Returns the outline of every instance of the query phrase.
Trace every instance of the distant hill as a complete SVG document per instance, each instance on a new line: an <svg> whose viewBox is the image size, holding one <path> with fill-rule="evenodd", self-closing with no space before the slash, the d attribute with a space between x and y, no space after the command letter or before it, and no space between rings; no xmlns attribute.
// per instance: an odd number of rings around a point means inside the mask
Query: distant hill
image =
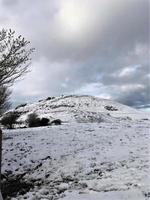
<svg viewBox="0 0 150 200"><path fill-rule="evenodd" d="M106 121L111 122L122 119L126 118L128 119L137 118L137 116L141 115L142 112L130 107L111 100L102 99L97 97L85 95L68 95L70 96L52 97L48 97L47 99L41 100L35 103L29 104L23 104L19 106L16 107L13 111L19 112L21 114L19 120L21 121L25 121L28 115L34 112L36 112L37 113L39 117L46 117L50 119L51 120L56 119L60 119L64 122L101 122Z"/></svg>

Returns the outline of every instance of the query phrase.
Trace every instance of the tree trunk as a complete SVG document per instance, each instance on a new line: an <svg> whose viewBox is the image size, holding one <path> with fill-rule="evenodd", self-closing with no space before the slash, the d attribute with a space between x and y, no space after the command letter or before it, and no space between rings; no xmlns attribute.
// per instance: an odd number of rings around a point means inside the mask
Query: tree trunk
<svg viewBox="0 0 150 200"><path fill-rule="evenodd" d="M1 193L1 171L2 157L2 130L0 128L0 200L3 200Z"/></svg>

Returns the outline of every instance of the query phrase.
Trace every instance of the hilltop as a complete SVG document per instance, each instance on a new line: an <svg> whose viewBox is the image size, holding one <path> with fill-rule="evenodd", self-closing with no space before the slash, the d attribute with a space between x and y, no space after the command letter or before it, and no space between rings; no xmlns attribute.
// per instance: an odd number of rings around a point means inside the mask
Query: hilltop
<svg viewBox="0 0 150 200"><path fill-rule="evenodd" d="M138 114L142 115L141 114L138 110L114 101L86 95L79 96L75 95L68 95L70 96L53 97L49 97L46 99L30 104L23 104L19 106L17 106L15 110L12 110L20 113L20 117L19 120L21 121L25 121L28 115L35 112L37 113L39 117L46 117L50 119L51 120L56 119L60 119L64 122L98 122L107 121L109 122L119 120L123 118L137 118Z"/></svg>

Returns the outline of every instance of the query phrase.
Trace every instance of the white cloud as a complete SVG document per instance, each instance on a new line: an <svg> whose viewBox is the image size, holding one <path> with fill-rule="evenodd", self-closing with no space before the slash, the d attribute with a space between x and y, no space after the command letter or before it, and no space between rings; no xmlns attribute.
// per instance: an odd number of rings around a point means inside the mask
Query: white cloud
<svg viewBox="0 0 150 200"><path fill-rule="evenodd" d="M121 92L130 92L142 89L146 88L144 87L146 86L139 84L127 84L122 86L119 88L123 91Z"/></svg>
<svg viewBox="0 0 150 200"><path fill-rule="evenodd" d="M134 75L137 71L137 69L141 66L136 65L138 66L132 66L123 68L118 75L120 77L128 77Z"/></svg>

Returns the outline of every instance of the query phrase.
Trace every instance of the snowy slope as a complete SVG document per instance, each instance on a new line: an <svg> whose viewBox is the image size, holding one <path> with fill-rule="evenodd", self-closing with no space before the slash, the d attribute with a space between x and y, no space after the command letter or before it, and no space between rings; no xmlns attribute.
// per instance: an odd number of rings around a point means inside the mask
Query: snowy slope
<svg viewBox="0 0 150 200"><path fill-rule="evenodd" d="M66 122L71 121L86 122L109 121L116 120L116 118L123 117L129 117L134 118L138 116L137 114L141 114L143 112L136 111L138 110L132 108L113 101L85 95L83 96L69 95L71 96L56 97L53 99L49 100L45 100L18 108L18 109L15 110L22 113L22 114L19 120L25 120L27 117L27 115L33 112L36 112L39 116L44 117L48 117L51 119L55 118L54 119L58 118ZM111 110L107 109L111 108Z"/></svg>
<svg viewBox="0 0 150 200"><path fill-rule="evenodd" d="M149 121L124 121L112 123L74 123L48 127L5 131L3 146L3 164L2 168L3 180L10 186L5 191L8 195L15 197L10 200L21 200L25 199L32 200L57 200L55 199L69 200L148 200L150 196L149 157L150 148L149 145L150 140L149 133L150 126ZM12 183L8 183L11 179ZM11 189L14 193L10 192Z"/></svg>
<svg viewBox="0 0 150 200"><path fill-rule="evenodd" d="M59 126L53 126L8 130L4 130L3 140L2 189L5 200L21 200L25 199L30 200L102 200L148 200L150 197L150 178L149 174L150 166L150 162L149 158L150 152L150 131L150 121L148 113L140 112L134 109L116 102L89 96L67 96L63 97L59 97L49 100L43 100L39 102L21 107L14 110L22 114L19 120L25 120L29 113L35 112L41 117L46 116L52 119L58 118L67 123L63 123ZM87 122L85 123L77 123L79 122Z"/></svg>

